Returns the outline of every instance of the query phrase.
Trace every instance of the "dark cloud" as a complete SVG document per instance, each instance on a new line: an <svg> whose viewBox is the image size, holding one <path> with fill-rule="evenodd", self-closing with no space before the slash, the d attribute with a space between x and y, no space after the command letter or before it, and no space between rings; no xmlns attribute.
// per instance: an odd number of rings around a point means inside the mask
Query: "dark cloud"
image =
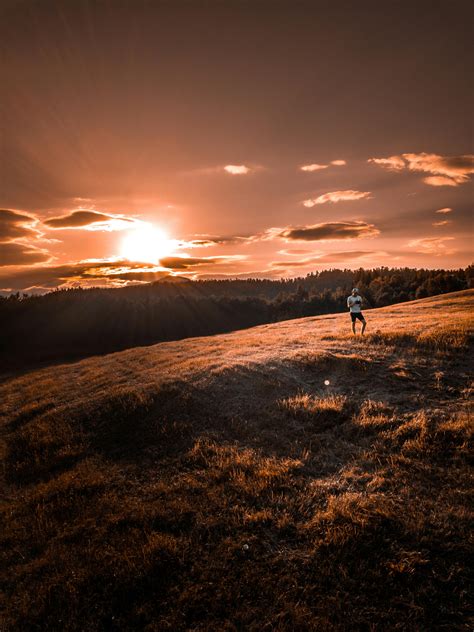
<svg viewBox="0 0 474 632"><path fill-rule="evenodd" d="M131 263L126 260L109 261L104 259L97 261L87 261L56 266L45 266L34 268L30 268L19 271L0 273L0 289L17 290L27 290L32 287L49 289L64 285L83 284L107 286L120 285L120 281L126 282L137 281L151 281L156 280L168 274L153 264L141 263Z"/></svg>
<svg viewBox="0 0 474 632"><path fill-rule="evenodd" d="M0 212L0 241L5 241L32 236L37 236L38 232L31 227L36 222L36 218L22 212L6 209L2 209Z"/></svg>
<svg viewBox="0 0 474 632"><path fill-rule="evenodd" d="M183 244L187 247L206 247L213 246L224 242L211 239L195 239L197 240L192 240Z"/></svg>
<svg viewBox="0 0 474 632"><path fill-rule="evenodd" d="M182 245L188 247L206 247L218 245L241 244L250 243L259 239L261 236L260 234L254 235L226 235L220 236L204 234L205 235L195 235L195 239L189 240L191 241L182 242Z"/></svg>
<svg viewBox="0 0 474 632"><path fill-rule="evenodd" d="M176 270L186 269L195 266L210 264L212 265L217 264L233 263L238 259L242 258L238 255L230 255L232 256L198 257L189 257L171 256L160 259L160 265L166 268Z"/></svg>
<svg viewBox="0 0 474 632"><path fill-rule="evenodd" d="M319 241L340 240L373 237L379 234L379 230L374 225L361 221L343 221L339 222L326 222L308 226L298 227L288 227L281 231L278 235L286 240L314 241Z"/></svg>
<svg viewBox="0 0 474 632"><path fill-rule="evenodd" d="M51 258L47 251L30 245L12 241L0 243L0 266L20 266L47 262Z"/></svg>
<svg viewBox="0 0 474 632"><path fill-rule="evenodd" d="M114 219L111 215L104 214L96 211L88 210L76 210L62 216L48 219L42 223L51 228L81 228L95 223L108 221Z"/></svg>

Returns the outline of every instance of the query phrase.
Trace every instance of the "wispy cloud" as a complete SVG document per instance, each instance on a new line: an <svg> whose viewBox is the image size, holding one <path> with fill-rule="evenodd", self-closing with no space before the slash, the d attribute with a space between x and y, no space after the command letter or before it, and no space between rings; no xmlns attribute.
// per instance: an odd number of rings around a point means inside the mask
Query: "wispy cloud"
<svg viewBox="0 0 474 632"><path fill-rule="evenodd" d="M274 235L289 241L295 240L300 241L320 241L339 240L354 239L372 237L378 235L380 231L374 225L361 221L342 221L338 222L329 222L297 227L289 227L282 229L271 229Z"/></svg>
<svg viewBox="0 0 474 632"><path fill-rule="evenodd" d="M431 176L423 178L423 182L429 185L434 186L448 186L455 187L464 181L460 182L456 179L445 176Z"/></svg>
<svg viewBox="0 0 474 632"><path fill-rule="evenodd" d="M231 255L227 256L201 257L177 256L173 256L162 258L159 262L162 267L173 270L179 270L191 268L198 266L234 263L241 260L245 259L246 257L242 255Z"/></svg>
<svg viewBox="0 0 474 632"><path fill-rule="evenodd" d="M313 251L308 249L302 248L289 248L287 249L280 250L279 249L278 254L290 256L305 254L309 254Z"/></svg>
<svg viewBox="0 0 474 632"><path fill-rule="evenodd" d="M336 203L342 201L354 201L362 199L370 199L371 195L371 192L364 192L353 190L343 190L341 191L335 191L324 194L314 199L308 199L303 201L304 206L311 208L316 205L328 203Z"/></svg>
<svg viewBox="0 0 474 632"><path fill-rule="evenodd" d="M312 172L329 168L331 166L342 166L346 165L346 160L334 160L327 164L310 163L312 164L302 165L299 169L306 172Z"/></svg>
<svg viewBox="0 0 474 632"><path fill-rule="evenodd" d="M448 248L446 242L454 241L454 237L427 237L429 238L414 239L407 244L410 248L414 249L417 253L436 256L443 256L455 254L456 250Z"/></svg>
<svg viewBox="0 0 474 632"><path fill-rule="evenodd" d="M138 220L115 214L109 214L87 209L77 209L59 217L55 217L44 220L43 224L49 228L54 229L80 229L92 231L114 231L128 229L132 228L134 224L143 223Z"/></svg>
<svg viewBox="0 0 474 632"><path fill-rule="evenodd" d="M432 153L421 152L423 153L403 153L403 154L386 158L372 158L367 161L373 163L389 170L400 171L404 169L411 171L431 174L422 180L427 184L433 186L458 186L469 181L470 174L474 173L474 154L467 154L455 156L444 156Z"/></svg>
<svg viewBox="0 0 474 632"><path fill-rule="evenodd" d="M440 220L442 221L434 222L432 225L436 227L439 227L451 224L453 222L450 220Z"/></svg>
<svg viewBox="0 0 474 632"><path fill-rule="evenodd" d="M452 212L453 210L452 208L446 207L444 208L443 208L436 210L436 213L441 214L447 214Z"/></svg>
<svg viewBox="0 0 474 632"><path fill-rule="evenodd" d="M387 158L371 158L367 162L375 164L385 169L393 171L399 171L404 169L406 165L405 162L401 156L391 156Z"/></svg>
<svg viewBox="0 0 474 632"><path fill-rule="evenodd" d="M357 251L343 251L328 253L323 253L297 260L288 261L276 261L271 263L271 266L279 268L283 268L291 270L292 268L309 266L315 264L340 263L353 261L376 256L378 257L387 256L387 253L375 251Z"/></svg>
<svg viewBox="0 0 474 632"><path fill-rule="evenodd" d="M232 164L224 166L224 170L228 173L232 175L243 175L248 174L251 170L251 168L245 165L230 165Z"/></svg>

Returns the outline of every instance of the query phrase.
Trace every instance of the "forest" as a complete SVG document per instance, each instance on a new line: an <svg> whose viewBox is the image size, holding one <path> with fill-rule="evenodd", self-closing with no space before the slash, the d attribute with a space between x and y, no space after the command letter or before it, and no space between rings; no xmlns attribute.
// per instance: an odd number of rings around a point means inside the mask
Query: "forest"
<svg viewBox="0 0 474 632"><path fill-rule="evenodd" d="M383 267L364 270L334 269L311 273L304 277L276 280L258 279L236 280L192 280L170 277L157 282L111 289L97 288L59 289L41 296L16 293L0 299L0 369L2 373L29 366L38 366L165 341L226 332L251 326L294 318L346 311L346 298L352 287L357 286L368 309L474 287L474 264L464 269L440 270Z"/></svg>

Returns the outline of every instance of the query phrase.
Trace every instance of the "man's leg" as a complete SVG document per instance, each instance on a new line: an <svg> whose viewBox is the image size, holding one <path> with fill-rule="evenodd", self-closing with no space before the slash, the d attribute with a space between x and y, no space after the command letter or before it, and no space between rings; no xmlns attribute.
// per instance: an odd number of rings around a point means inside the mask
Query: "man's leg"
<svg viewBox="0 0 474 632"><path fill-rule="evenodd" d="M365 318L363 321L362 319L362 324L361 335L363 335L366 327L367 322L366 324Z"/></svg>
<svg viewBox="0 0 474 632"><path fill-rule="evenodd" d="M356 330L355 326L356 322L355 317L354 319L351 315L352 321L352 331L354 335L356 334Z"/></svg>

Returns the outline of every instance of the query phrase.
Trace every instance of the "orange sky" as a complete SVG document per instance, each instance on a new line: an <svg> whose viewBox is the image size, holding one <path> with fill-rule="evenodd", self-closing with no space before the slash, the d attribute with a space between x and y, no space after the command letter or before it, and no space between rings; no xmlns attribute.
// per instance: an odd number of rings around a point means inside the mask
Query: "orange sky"
<svg viewBox="0 0 474 632"><path fill-rule="evenodd" d="M3 2L1 35L5 50L0 217L0 291L22 290L37 291L68 285L118 285L148 281L170 272L196 278L297 276L329 267L373 267L378 265L452 268L471 264L473 163L469 50L469 1L433 7L431 2L299 2L155 2L112 0L105 2L16 1Z"/></svg>

